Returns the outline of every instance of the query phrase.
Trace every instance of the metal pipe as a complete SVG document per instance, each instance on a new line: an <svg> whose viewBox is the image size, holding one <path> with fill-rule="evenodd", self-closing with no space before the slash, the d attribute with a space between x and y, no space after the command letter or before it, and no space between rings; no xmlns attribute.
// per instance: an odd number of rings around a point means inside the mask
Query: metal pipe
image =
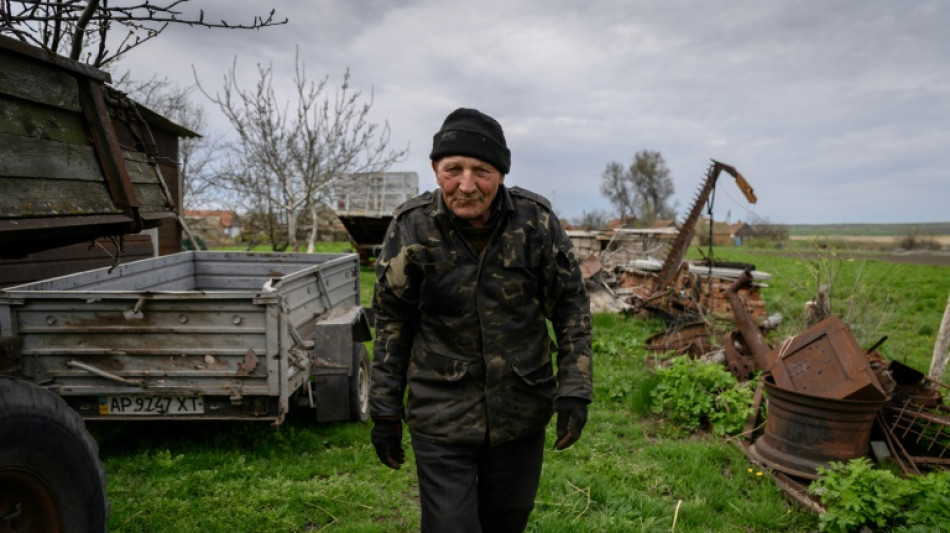
<svg viewBox="0 0 950 533"><path fill-rule="evenodd" d="M734 283L725 290L724 295L731 306L744 341L749 349L759 369L768 370L774 361L774 357L770 348L767 344L764 336L746 309L738 294L738 290L751 285L753 279L750 270L745 270Z"/></svg>
<svg viewBox="0 0 950 533"><path fill-rule="evenodd" d="M117 375L101 369L89 364L73 360L66 363L69 367L81 369L101 377L128 385L140 387L145 387L144 381L136 380L131 380Z"/></svg>

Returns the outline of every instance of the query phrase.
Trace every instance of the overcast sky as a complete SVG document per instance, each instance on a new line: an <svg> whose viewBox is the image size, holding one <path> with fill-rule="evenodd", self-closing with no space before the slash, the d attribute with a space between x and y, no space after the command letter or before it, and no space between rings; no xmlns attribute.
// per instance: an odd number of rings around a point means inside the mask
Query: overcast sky
<svg viewBox="0 0 950 533"><path fill-rule="evenodd" d="M296 46L311 78L327 77L338 86L349 67L354 88L374 94L373 120L390 124L393 147L409 146L409 158L390 170L418 172L422 191L436 187L428 159L432 137L446 115L456 107L474 107L500 120L512 151L512 167L505 183L529 188L551 199L558 214L572 218L593 210L614 211L599 191L602 171L611 160L628 165L639 150L660 151L671 171L680 218L685 214L712 158L732 165L745 175L760 200L749 206L731 178L723 173L713 205L716 219L748 220L760 217L778 223L950 222L950 2L902 0L704 1L662 0L488 0L459 2L448 0L195 0L208 16L241 23L273 7L288 25L248 32L177 27L135 50L118 66L143 79L155 74L190 85L193 66L206 88L217 89L235 57L244 83L256 82L256 64L273 65L276 84L290 85ZM206 101L214 131L224 133L227 124Z"/></svg>

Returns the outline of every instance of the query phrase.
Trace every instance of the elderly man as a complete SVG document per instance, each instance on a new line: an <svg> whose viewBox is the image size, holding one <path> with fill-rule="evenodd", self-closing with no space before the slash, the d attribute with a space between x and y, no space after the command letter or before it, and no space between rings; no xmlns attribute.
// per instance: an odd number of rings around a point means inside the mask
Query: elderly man
<svg viewBox="0 0 950 533"><path fill-rule="evenodd" d="M374 424L371 438L381 462L397 470L404 461L402 423L408 424L419 480L423 532L490 532L523 531L532 510L540 477L546 426L557 411L555 449L562 450L576 443L587 420L587 407L592 398L591 324L588 298L572 246L546 199L532 192L503 184L510 167L510 154L500 123L477 110L461 108L450 113L434 137L430 158L439 188L408 201L397 209L377 260L374 302L376 325L370 406ZM548 320L553 327L556 343L548 333Z"/></svg>

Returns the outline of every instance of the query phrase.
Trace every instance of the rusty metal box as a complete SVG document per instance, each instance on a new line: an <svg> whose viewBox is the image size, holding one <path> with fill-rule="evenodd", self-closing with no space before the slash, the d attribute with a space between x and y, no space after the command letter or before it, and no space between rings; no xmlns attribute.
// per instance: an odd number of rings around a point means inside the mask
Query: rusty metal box
<svg viewBox="0 0 950 533"><path fill-rule="evenodd" d="M849 327L836 316L831 316L801 333L788 342L780 345L774 351L775 361L770 368L777 386L800 393L827 398L860 400L881 398L884 392L868 362L865 353L858 345Z"/></svg>

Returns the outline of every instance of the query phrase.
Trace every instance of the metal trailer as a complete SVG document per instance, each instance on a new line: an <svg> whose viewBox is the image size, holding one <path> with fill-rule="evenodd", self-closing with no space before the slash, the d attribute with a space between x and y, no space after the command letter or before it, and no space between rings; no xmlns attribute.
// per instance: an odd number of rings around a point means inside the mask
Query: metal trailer
<svg viewBox="0 0 950 533"><path fill-rule="evenodd" d="M85 419L116 420L265 420L279 426L293 404L315 408L317 421L366 420L368 409L369 363L363 343L371 338L367 316L360 304L358 255L350 254L241 253L194 251L158 257L7 288L0 292L0 334L6 350L6 367L18 366L20 375L59 394Z"/></svg>
<svg viewBox="0 0 950 533"><path fill-rule="evenodd" d="M418 194L418 175L414 172L369 172L353 174L336 185L335 195L336 213L349 234L350 239L364 264L372 263L379 252L395 208Z"/></svg>

